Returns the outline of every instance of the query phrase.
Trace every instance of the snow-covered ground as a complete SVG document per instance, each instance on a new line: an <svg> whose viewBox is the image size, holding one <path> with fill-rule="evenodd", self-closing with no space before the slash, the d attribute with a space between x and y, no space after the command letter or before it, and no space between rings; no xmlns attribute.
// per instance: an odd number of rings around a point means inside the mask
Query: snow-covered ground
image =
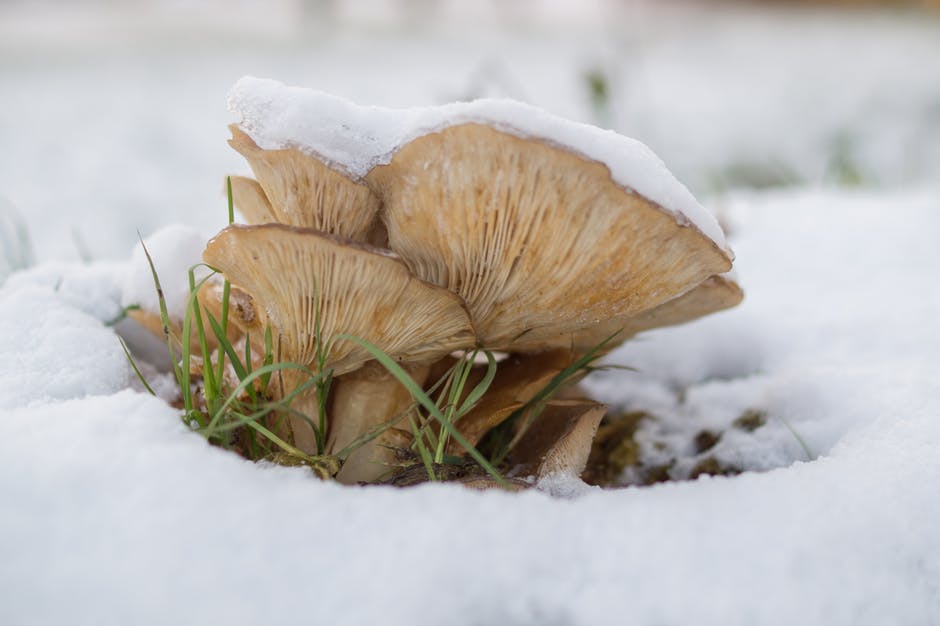
<svg viewBox="0 0 940 626"><path fill-rule="evenodd" d="M653 412L662 420L644 435L671 443L680 468L695 461L690 435L703 428L727 432L712 453L744 470L773 470L638 489L604 491L568 484L547 486L563 499L540 493L476 493L458 487L346 488L320 482L305 470L259 467L205 444L160 400L126 389L131 378L115 335L101 324L119 309L121 266L50 266L15 276L0 294L0 398L0 494L5 508L0 520L0 622L7 624L75 623L283 623L308 615L311 621L340 623L545 624L593 624L613 619L645 624L933 624L940 615L940 496L940 388L935 359L940 350L940 297L932 288L939 266L940 193L861 193L830 190L739 195L727 206L748 298L740 308L683 328L654 333L617 351L611 359L640 369L600 375L589 387L603 400ZM767 423L746 437L727 426L748 408L767 413ZM809 463L791 428L817 457Z"/></svg>
<svg viewBox="0 0 940 626"><path fill-rule="evenodd" d="M0 190L24 215L41 266L8 277L0 296L0 624L409 623L472 624L940 624L940 380L935 360L940 351L940 245L940 117L940 27L932 17L862 14L841 23L829 14L708 14L685 18L634 7L660 35L638 26L591 38L592 23L576 23L561 37L558 22L487 36L372 27L286 45L264 32L239 49L232 35L213 31L168 50L140 33L117 54L104 43L0 38ZM171 222L185 222L207 235L224 221L221 176L246 169L225 145L225 93L242 73L266 75L380 104L424 104L486 90L506 91L578 120L608 114L611 124L646 141L720 218L728 232L746 297L741 307L683 327L648 333L615 352L609 360L638 369L597 372L584 386L615 410L649 412L636 437L643 453L681 479L706 456L744 471L741 475L605 491L564 480L520 495L430 485L406 490L344 487L318 481L304 470L254 465L204 443L161 401L136 390L116 333L134 334L128 323L108 326L120 313L137 228L146 234ZM766 172L765 164L784 164L800 185L760 191L743 189L738 163ZM594 62L612 69L610 112L594 111L579 80ZM827 153L826 140L847 130L855 148ZM708 452L698 452L694 440L703 429L721 436ZM95 257L110 261L78 263L72 230ZM732 424L747 412L765 416L753 433ZM479 85L473 72L497 58Z"/></svg>

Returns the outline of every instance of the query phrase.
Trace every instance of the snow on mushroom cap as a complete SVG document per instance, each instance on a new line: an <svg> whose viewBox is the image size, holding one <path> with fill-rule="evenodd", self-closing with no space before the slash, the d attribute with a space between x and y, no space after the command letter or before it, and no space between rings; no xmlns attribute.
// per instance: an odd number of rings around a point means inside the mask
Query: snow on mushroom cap
<svg viewBox="0 0 940 626"><path fill-rule="evenodd" d="M286 86L274 80L243 77L233 87L228 100L229 109L239 117L238 124L260 147L267 149L296 148L315 155L352 176L363 177L375 166L387 164L397 149L412 139L452 126L472 122L482 123L523 138L539 139L577 153L586 158L606 164L616 184L635 191L673 215L679 223L692 225L730 254L722 230L715 219L669 171L658 157L641 142L610 131L560 118L538 108L512 100L488 99L423 108L395 109L357 105L347 100L315 90Z"/></svg>

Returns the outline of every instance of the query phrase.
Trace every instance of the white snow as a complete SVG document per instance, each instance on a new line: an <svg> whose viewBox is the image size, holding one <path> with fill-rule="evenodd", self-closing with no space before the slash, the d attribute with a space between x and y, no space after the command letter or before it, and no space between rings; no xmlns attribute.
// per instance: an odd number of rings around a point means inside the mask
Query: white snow
<svg viewBox="0 0 940 626"><path fill-rule="evenodd" d="M726 248L724 236L716 220L669 171L658 157L644 144L611 131L563 119L531 105L507 99L483 99L431 107L392 109L373 106L359 106L343 98L311 89L286 86L276 81L243 76L229 94L229 107L238 117L238 125L260 146L266 149L297 148L321 158L331 165L356 177L363 177L375 166L388 163L399 148L415 138L465 123L481 123L521 137L543 140L607 165L615 183L640 194L670 212L683 224L690 223L722 248Z"/></svg>
<svg viewBox="0 0 940 626"><path fill-rule="evenodd" d="M627 345L612 357L641 371L603 373L589 388L616 407L649 410L661 419L642 436L665 441L679 476L696 458L685 443L701 427L727 432L714 453L750 472L737 476L604 492L564 480L544 483L547 493L477 493L451 485L407 489L342 487L318 481L305 471L255 465L206 444L181 424L177 412L155 398L124 390L114 335L46 286L48 269L16 276L0 292L3 355L0 363L30 364L25 374L4 370L4 410L0 411L0 589L0 623L252 624L297 621L410 624L421 614L440 624L593 624L613 620L642 624L933 624L940 615L940 500L935 492L940 480L940 380L936 375L940 297L927 289L940 267L940 250L935 246L940 192L859 193L832 190L736 195L728 206L747 298L740 308L685 327L658 331ZM15 339L55 326L67 315L82 335L43 343ZM727 424L746 408L766 411L768 423L751 434L732 433ZM101 271L94 293L113 293L119 277ZM800 435L818 458L809 462L782 419ZM87 269L76 265L61 283L91 279ZM85 381L52 392L45 387L53 379Z"/></svg>
<svg viewBox="0 0 940 626"><path fill-rule="evenodd" d="M153 270L157 273L170 319L183 319L189 298L189 270L193 267L195 283L210 272L202 263L202 252L206 244L206 239L191 227L175 224L161 229L143 241L143 246L139 243L135 248L123 286L122 305L127 306L136 305L147 312L160 314L159 297L153 277ZM153 269L148 261L144 247L152 259Z"/></svg>
<svg viewBox="0 0 940 626"><path fill-rule="evenodd" d="M154 13L136 5L116 17L91 3L0 3L0 192L16 205L36 254L5 211L0 257L36 258L44 264L0 279L0 625L338 623L742 625L933 626L940 623L940 376L940 291L940 189L935 178L940 162L940 21L914 12L764 11L717 3L595 2L599 22L532 23L521 3L492 3L493 20L480 29L478 18L363 26L344 21L351 11L374 20L374 5L423 15L429 5L378 0L343 3L332 19L312 19L292 0L241 7L235 27L213 5L197 18L173 0ZM513 96L572 119L608 125L649 145L696 194L723 192L706 200L727 228L747 298L739 308L692 324L642 335L610 357L639 371L597 372L585 385L612 408L652 413L636 435L644 462L669 464L672 477L683 478L708 455L746 471L738 476L603 491L566 479L544 481L538 491L510 495L434 485L406 490L346 488L318 481L302 470L256 465L210 446L180 423L178 411L142 392L121 351L117 334L129 340L150 383L166 398L173 387L153 366L167 348L126 321L108 327L126 304L154 296L148 267L127 259L138 235L178 221L210 234L226 222L222 175L248 168L226 144L224 92L243 73L272 76L387 106L439 103L482 95ZM164 287L180 293L205 240L180 227L154 250ZM583 75L594 68L606 76L611 95L604 118L586 97ZM763 412L767 423L750 433L732 426L748 410ZM703 428L722 435L713 449L698 453L693 440ZM116 263L50 263L76 258L76 247ZM763 192L724 190L783 181L797 187ZM817 187L855 174L863 184L854 190ZM435 4L434 15L444 14L468 3Z"/></svg>
<svg viewBox="0 0 940 626"><path fill-rule="evenodd" d="M0 409L32 405L93 395L114 393L128 387L130 370L117 336L102 323L119 315L112 267L83 267L42 266L36 270L14 275L0 291Z"/></svg>

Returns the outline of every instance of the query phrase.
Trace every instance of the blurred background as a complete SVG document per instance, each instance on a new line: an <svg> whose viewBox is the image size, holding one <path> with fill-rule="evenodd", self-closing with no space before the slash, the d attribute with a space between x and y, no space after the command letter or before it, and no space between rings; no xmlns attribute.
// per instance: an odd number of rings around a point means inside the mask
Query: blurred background
<svg viewBox="0 0 940 626"><path fill-rule="evenodd" d="M740 2L644 0L77 0L0 0L0 192L8 258L14 241L38 259L126 258L137 237L179 220L210 234L225 222L224 174L248 172L241 158L227 146L227 90L240 76L250 74L333 92L365 104L407 106L502 95L526 101L560 115L614 129L647 143L700 200L720 213L724 197L743 190L814 186L852 187L859 190L940 185L940 0L901 2Z"/></svg>

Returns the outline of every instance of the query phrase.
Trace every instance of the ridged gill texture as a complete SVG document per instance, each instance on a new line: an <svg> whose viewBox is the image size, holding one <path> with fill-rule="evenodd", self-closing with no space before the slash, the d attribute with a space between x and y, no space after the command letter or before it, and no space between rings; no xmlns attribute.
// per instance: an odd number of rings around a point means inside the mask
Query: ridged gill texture
<svg viewBox="0 0 940 626"><path fill-rule="evenodd" d="M383 200L389 245L417 276L459 294L466 301L483 347L502 350L543 350L571 343L566 335L609 319L640 314L679 296L711 276L731 268L730 256L695 228L684 226L641 196L614 183L606 166L539 141L525 139L471 122L414 139L400 148L389 164L375 168L365 178Z"/></svg>

